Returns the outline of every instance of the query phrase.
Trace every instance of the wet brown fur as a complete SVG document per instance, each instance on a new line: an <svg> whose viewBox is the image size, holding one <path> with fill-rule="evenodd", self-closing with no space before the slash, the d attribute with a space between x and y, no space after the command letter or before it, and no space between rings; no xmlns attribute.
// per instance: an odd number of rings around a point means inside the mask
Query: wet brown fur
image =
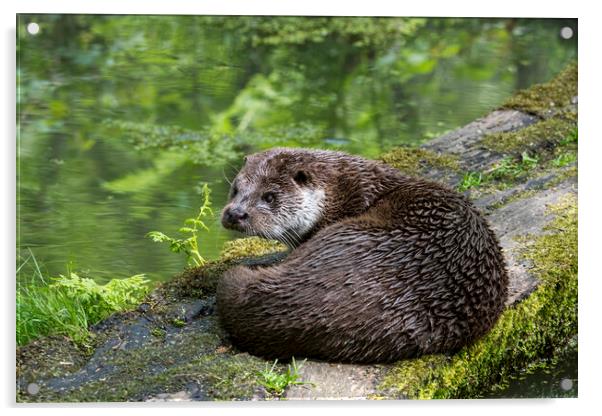
<svg viewBox="0 0 602 416"><path fill-rule="evenodd" d="M258 187L255 193L247 195L250 205L259 194L269 188L279 192L277 202L285 206L274 207L274 216L282 209L294 209L294 197L302 188L323 189L325 194L321 219L295 245L294 249L284 262L274 266L256 269L237 267L227 271L217 288L217 305L220 319L235 345L248 352L269 358L309 357L342 362L389 362L428 353L454 351L482 336L494 325L506 301L508 278L498 241L484 218L465 197L437 183L404 176L387 165L338 152L297 149L274 149L250 157L237 178ZM250 215L262 218L256 226L268 227L269 215L254 213L251 206ZM305 172L301 184L294 180L299 171Z"/></svg>

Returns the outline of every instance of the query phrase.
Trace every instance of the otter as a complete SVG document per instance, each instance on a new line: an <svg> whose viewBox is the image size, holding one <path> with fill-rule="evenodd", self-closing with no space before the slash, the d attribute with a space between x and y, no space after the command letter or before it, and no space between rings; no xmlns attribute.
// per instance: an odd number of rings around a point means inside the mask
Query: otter
<svg viewBox="0 0 602 416"><path fill-rule="evenodd" d="M384 363L431 353L453 352L481 337L493 326L503 309L507 296L507 271L498 241L485 219L466 197L438 183L405 175L385 164L336 151L276 148L249 157L232 183L228 202L222 213L222 223L226 228L283 242L291 248L290 254L279 264L257 268L237 266L227 271L218 284L216 298L219 319L234 345L247 352L267 358L306 357L337 362Z"/></svg>

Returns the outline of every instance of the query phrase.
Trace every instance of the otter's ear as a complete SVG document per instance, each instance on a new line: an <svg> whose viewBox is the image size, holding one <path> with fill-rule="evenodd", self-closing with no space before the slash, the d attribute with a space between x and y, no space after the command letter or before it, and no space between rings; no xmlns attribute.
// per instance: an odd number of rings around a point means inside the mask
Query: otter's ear
<svg viewBox="0 0 602 416"><path fill-rule="evenodd" d="M310 175L305 171L297 171L293 178L296 183L300 185L304 185L308 183L310 180Z"/></svg>

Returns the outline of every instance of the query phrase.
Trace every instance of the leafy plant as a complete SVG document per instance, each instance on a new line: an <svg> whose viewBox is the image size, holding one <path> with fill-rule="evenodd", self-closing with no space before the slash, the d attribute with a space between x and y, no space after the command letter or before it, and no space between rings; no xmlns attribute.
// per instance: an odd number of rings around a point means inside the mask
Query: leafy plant
<svg viewBox="0 0 602 416"><path fill-rule="evenodd" d="M536 156L531 156L526 152L522 152L520 162L511 157L507 157L501 160L499 164L494 169L490 171L489 175L494 179L507 179L505 178L515 179L527 172L537 167L540 159Z"/></svg>
<svg viewBox="0 0 602 416"><path fill-rule="evenodd" d="M71 273L67 276L61 275L57 278L52 279L53 283L49 285L49 290L55 290L62 291L70 298L75 300L82 305L86 311L89 318L93 321L98 321L114 312L132 307L138 304L141 299L148 293L149 288L148 281L143 274L136 275L125 279L113 279L104 285L100 285L90 278L82 278L75 273Z"/></svg>
<svg viewBox="0 0 602 416"><path fill-rule="evenodd" d="M463 192L469 189L479 186L483 181L483 176L481 172L468 172L464 174L464 175L462 180L458 186L458 191Z"/></svg>
<svg viewBox="0 0 602 416"><path fill-rule="evenodd" d="M299 381L299 370L305 361L305 359L301 365L298 366L293 356L292 363L288 365L286 371L282 372L275 369L279 360L275 360L271 367L267 363L265 370L259 372L259 383L266 388L268 392L276 396L280 396L288 386L295 385L301 385L308 384L314 386L314 384L310 382Z"/></svg>
<svg viewBox="0 0 602 416"><path fill-rule="evenodd" d="M185 220L185 226L179 229L180 233L188 234L190 237L182 238L173 238L159 231L150 231L146 236L152 239L152 241L161 243L165 242L169 243L171 251L175 253L186 253L188 264L192 266L202 266L207 262L201 255L199 251L198 234L201 229L208 231L210 230L205 224L202 219L208 215L213 215L210 198L210 190L207 184L203 184L201 191L203 199L203 203L196 218L189 218Z"/></svg>
<svg viewBox="0 0 602 416"><path fill-rule="evenodd" d="M19 346L39 337L54 334L60 334L68 336L77 342L85 343L89 336L88 327L115 312L130 308L138 304L151 288L143 274L124 279L113 279L103 286L91 279L82 277L70 271L66 276L61 275L57 278L46 279L43 274L31 250L30 255L18 265L17 274L22 276L28 269L33 273L30 279L20 278L16 296L16 339Z"/></svg>
<svg viewBox="0 0 602 416"><path fill-rule="evenodd" d="M563 153L551 161L553 166L558 167L563 167L572 163L576 161L578 156L574 153Z"/></svg>

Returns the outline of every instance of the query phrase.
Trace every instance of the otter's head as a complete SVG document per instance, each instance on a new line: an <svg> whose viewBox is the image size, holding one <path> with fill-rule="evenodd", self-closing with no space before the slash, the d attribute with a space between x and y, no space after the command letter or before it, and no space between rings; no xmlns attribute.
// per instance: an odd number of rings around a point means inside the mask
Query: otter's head
<svg viewBox="0 0 602 416"><path fill-rule="evenodd" d="M242 232L248 235L255 235L280 241L290 246L295 246L307 236L321 219L325 195L324 190L317 181L317 172L312 172L307 157L294 150L276 149L246 157L245 164L232 183L228 202L222 212L222 223L224 227Z"/></svg>

